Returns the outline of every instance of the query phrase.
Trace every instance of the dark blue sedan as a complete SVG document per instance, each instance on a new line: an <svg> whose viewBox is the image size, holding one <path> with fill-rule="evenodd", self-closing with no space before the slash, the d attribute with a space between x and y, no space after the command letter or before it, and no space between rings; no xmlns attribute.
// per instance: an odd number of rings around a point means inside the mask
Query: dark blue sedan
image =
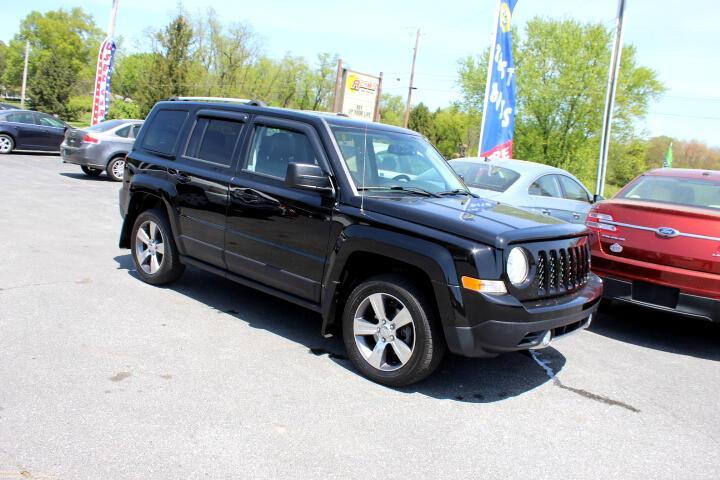
<svg viewBox="0 0 720 480"><path fill-rule="evenodd" d="M65 133L69 126L62 121L48 114L33 111L21 110L5 110L0 112L0 154L6 154L16 150L27 150L58 151L64 139Z"/></svg>

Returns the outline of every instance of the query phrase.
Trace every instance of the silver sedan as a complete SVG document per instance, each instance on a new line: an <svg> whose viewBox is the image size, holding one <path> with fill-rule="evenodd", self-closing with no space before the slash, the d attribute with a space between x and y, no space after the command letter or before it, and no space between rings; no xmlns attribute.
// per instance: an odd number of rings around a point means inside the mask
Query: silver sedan
<svg viewBox="0 0 720 480"><path fill-rule="evenodd" d="M82 129L71 129L66 132L64 140L60 147L61 155L64 163L79 165L84 173L90 176L99 176L104 170L112 180L122 181L124 173L125 157L132 149L136 137L143 123L143 120L110 120Z"/></svg>
<svg viewBox="0 0 720 480"><path fill-rule="evenodd" d="M519 160L487 160L483 158L460 158L449 161L454 170L460 175L473 192L483 197L574 223L583 223L594 200L587 188L573 175L562 169L542 164Z"/></svg>

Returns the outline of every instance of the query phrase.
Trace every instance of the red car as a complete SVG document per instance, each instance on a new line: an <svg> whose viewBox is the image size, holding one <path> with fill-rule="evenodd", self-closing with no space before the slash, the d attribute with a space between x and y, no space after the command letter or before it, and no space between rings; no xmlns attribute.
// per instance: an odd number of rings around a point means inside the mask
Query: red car
<svg viewBox="0 0 720 480"><path fill-rule="evenodd" d="M680 169L656 169L648 172L633 180L612 199L598 203L590 210L586 223L592 232L592 271L604 279L604 298L626 302L720 323L720 171Z"/></svg>

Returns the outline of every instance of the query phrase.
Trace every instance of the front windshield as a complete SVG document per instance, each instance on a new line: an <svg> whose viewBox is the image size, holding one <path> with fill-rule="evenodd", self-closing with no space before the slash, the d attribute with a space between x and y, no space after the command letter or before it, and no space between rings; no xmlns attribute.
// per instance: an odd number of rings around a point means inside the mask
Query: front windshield
<svg viewBox="0 0 720 480"><path fill-rule="evenodd" d="M444 158L423 138L415 135L371 129L342 127L331 127L348 170L357 189L361 192L381 192L385 190L403 191L420 190L434 194L467 190L465 186L448 165Z"/></svg>

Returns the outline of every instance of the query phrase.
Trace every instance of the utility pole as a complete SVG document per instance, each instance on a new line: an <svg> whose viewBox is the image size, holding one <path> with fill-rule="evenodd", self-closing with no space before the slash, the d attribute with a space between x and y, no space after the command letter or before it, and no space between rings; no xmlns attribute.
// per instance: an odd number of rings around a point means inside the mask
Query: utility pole
<svg viewBox="0 0 720 480"><path fill-rule="evenodd" d="M381 113L380 112L380 108L382 92L383 72L380 72L378 81L377 94L375 104L373 119L374 122L379 122Z"/></svg>
<svg viewBox="0 0 720 480"><path fill-rule="evenodd" d="M408 92L406 107L404 114L403 123L403 127L406 128L408 127L409 117L411 106L411 102L412 92L414 89L413 82L414 84L414 79L416 60L420 36L420 30L418 27L416 34L415 46L414 48L413 55L410 78Z"/></svg>
<svg viewBox="0 0 720 480"><path fill-rule="evenodd" d="M25 109L26 89L28 68L30 45L29 40L26 40L24 64L21 93L21 109Z"/></svg>
<svg viewBox="0 0 720 480"><path fill-rule="evenodd" d="M343 86L342 84L343 72L343 64L342 59L338 59L337 66L336 78L334 91L333 104L332 108L334 113L338 113L342 107L341 102L341 94Z"/></svg>
<svg viewBox="0 0 720 480"><path fill-rule="evenodd" d="M611 55L606 95L602 129L601 140L596 183L596 195L602 196L604 192L607 168L607 163L613 110L621 60L623 37L623 25L625 5L625 0L619 0L613 48Z"/></svg>

